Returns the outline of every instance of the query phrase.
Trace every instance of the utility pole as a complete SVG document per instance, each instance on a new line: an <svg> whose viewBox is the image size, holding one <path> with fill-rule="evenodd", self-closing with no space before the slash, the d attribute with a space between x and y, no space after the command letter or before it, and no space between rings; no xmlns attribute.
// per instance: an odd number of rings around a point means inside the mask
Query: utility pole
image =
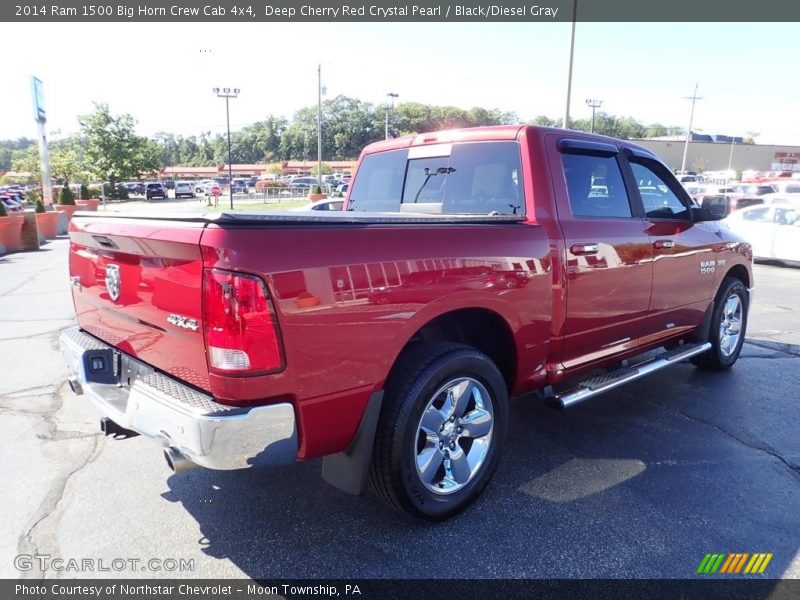
<svg viewBox="0 0 800 600"><path fill-rule="evenodd" d="M385 139L389 139L389 116L391 112L393 118L394 102L395 98L399 97L399 94L390 92L386 95L390 98L391 106L391 111L386 110L385 121Z"/></svg>
<svg viewBox="0 0 800 600"><path fill-rule="evenodd" d="M577 0L573 0L573 11L571 28L569 53L568 62L568 72L567 81L566 100L564 118L562 126L565 129L569 129L569 119L571 95L571 89L573 65L574 43L577 15Z"/></svg>
<svg viewBox="0 0 800 600"><path fill-rule="evenodd" d="M696 95L699 85L696 83L693 96L689 97L685 97L683 98L692 100L688 130L687 129L681 168L681 172L685 172L689 144L693 120L693 115L696 101L703 98Z"/></svg>
<svg viewBox="0 0 800 600"><path fill-rule="evenodd" d="M321 62L318 65L318 117L317 121L318 149L318 185L322 188L322 159L321 118L321 99L322 95L321 74Z"/></svg>

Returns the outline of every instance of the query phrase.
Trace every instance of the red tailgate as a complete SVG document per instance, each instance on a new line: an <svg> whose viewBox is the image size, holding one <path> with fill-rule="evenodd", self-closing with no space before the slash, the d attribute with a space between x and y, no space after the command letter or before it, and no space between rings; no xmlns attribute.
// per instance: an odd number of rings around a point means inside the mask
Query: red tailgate
<svg viewBox="0 0 800 600"><path fill-rule="evenodd" d="M75 308L80 328L125 352L196 387L209 390L209 380L203 340L202 311L202 258L198 244L205 224L181 221L95 218L89 220L73 219L70 234L70 270Z"/></svg>

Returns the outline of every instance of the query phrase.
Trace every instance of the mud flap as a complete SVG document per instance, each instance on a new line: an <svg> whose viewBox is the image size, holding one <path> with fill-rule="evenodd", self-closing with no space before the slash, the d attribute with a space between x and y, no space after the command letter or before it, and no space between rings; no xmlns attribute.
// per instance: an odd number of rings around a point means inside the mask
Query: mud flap
<svg viewBox="0 0 800 600"><path fill-rule="evenodd" d="M383 389L371 395L358 429L348 448L343 452L327 456L323 458L322 476L323 480L346 493L354 495L361 495L365 492L373 449L375 433L383 401Z"/></svg>

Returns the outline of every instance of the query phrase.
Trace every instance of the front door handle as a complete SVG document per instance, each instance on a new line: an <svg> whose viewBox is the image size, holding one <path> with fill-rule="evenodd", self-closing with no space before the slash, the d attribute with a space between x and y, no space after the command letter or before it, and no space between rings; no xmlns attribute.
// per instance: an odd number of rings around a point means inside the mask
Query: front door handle
<svg viewBox="0 0 800 600"><path fill-rule="evenodd" d="M670 249L674 247L674 241L667 239L661 239L653 241L653 247L657 249Z"/></svg>
<svg viewBox="0 0 800 600"><path fill-rule="evenodd" d="M599 243L576 243L571 246L570 249L571 254L576 255L588 255L597 254L599 251Z"/></svg>

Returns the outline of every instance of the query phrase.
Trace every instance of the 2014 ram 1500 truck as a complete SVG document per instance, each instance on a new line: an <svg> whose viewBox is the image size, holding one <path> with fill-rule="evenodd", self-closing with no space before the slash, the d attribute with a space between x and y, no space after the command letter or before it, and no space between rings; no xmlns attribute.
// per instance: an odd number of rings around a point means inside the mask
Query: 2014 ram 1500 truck
<svg viewBox="0 0 800 600"><path fill-rule="evenodd" d="M509 418L507 397L534 391L565 407L687 358L702 368L724 370L736 362L744 339L752 282L750 246L718 223L729 211L725 197L709 197L698 207L656 155L627 142L573 131L524 126L503 126L426 134L374 143L362 152L343 212L324 213L223 213L211 216L79 215L71 222L69 269L78 327L63 332L61 340L73 390L88 397L103 413L103 430L117 438L143 434L160 442L173 471L198 466L221 470L323 458L323 478L350 493L361 493L368 481L386 504L417 517L443 519L466 507L481 492L497 467Z"/></svg>

